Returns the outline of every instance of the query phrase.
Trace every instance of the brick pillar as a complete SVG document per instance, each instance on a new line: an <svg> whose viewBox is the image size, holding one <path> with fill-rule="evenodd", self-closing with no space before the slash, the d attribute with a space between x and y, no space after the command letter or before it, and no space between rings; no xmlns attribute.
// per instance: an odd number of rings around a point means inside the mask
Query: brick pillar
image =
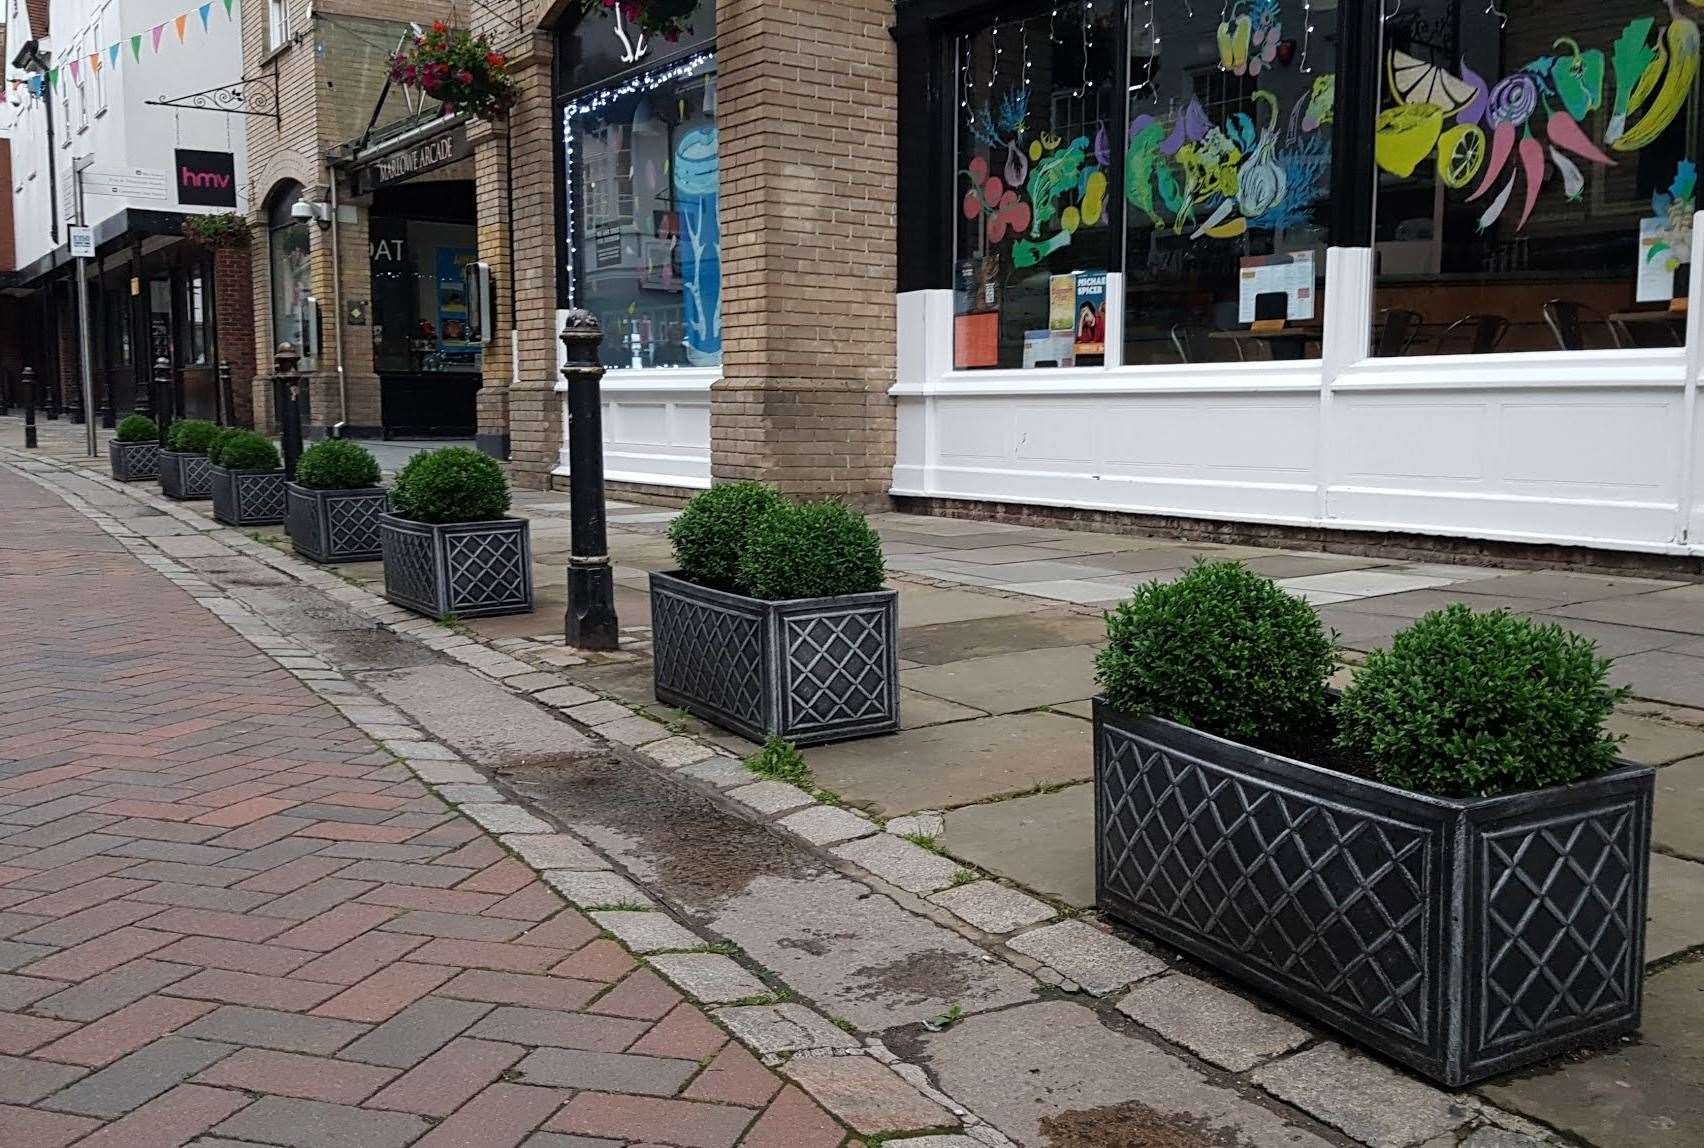
<svg viewBox="0 0 1704 1148"><path fill-rule="evenodd" d="M482 436L501 433L505 395L513 483L522 488L548 489L561 445L561 401L553 389L558 380L555 317L557 306L556 260L559 209L556 200L555 152L558 146L552 103L552 40L547 32L520 35L498 28L487 28L506 56L520 96L507 121L512 145L515 266L512 273L515 296L514 313L510 314L509 274L500 276L499 327L503 334L485 358L485 387L493 393L480 395L479 430ZM504 167L500 134L481 135L477 161L480 258L497 268L508 260L508 246L501 233L502 213L507 206L502 184L509 174ZM507 384L510 366L506 327L516 321L520 373L512 386ZM489 18L475 7L474 22Z"/></svg>
<svg viewBox="0 0 1704 1148"><path fill-rule="evenodd" d="M231 366L233 410L227 415L236 426L254 427L254 391L256 334L250 245L217 246L213 251L214 293L216 308L217 339L220 357Z"/></svg>
<svg viewBox="0 0 1704 1148"><path fill-rule="evenodd" d="M494 123L476 120L469 132L473 146L476 192L478 259L490 267L498 298L496 330L484 353L482 386L477 398L477 443L482 451L504 460L510 454L509 391L512 366L510 332L516 317L509 314L512 270L509 259L508 176L509 156L507 150L509 124L506 120Z"/></svg>
<svg viewBox="0 0 1704 1148"><path fill-rule="evenodd" d="M766 0L717 0L717 28L724 345L723 379L712 391L712 469L716 480L761 479L797 496L832 495L864 508L886 506L894 449L894 412L886 392L895 377L896 195L896 52L887 29L893 18L892 0L809 0L782 6Z"/></svg>

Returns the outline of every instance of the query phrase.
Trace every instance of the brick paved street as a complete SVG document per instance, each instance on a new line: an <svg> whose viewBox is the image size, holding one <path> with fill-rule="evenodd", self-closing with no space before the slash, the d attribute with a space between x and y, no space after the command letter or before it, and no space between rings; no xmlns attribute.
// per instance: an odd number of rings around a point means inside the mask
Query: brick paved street
<svg viewBox="0 0 1704 1148"><path fill-rule="evenodd" d="M0 466L0 1144L7 1148L281 1145L293 1148L693 1146L697 1148L809 1148L842 1144L844 1130L557 896L472 822L451 811L332 707L55 496Z"/></svg>

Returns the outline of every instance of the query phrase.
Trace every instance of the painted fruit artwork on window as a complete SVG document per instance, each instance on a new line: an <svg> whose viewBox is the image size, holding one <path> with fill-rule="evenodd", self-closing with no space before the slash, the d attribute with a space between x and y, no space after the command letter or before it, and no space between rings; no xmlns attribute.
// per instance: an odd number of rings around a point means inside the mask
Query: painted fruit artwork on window
<svg viewBox="0 0 1704 1148"><path fill-rule="evenodd" d="M1287 228L1312 223L1314 206L1325 198L1330 156L1329 128L1333 121L1335 77L1324 73L1286 110L1273 93L1258 89L1249 96L1255 112L1237 112L1218 124L1212 123L1199 99L1190 101L1181 112L1165 119L1146 112L1136 114L1130 123L1125 168L1125 198L1154 228L1197 239L1235 239L1253 230Z"/></svg>
<svg viewBox="0 0 1704 1148"><path fill-rule="evenodd" d="M1670 22L1659 31L1655 16L1632 20L1608 49L1582 47L1573 37L1557 37L1550 53L1491 83L1463 64L1457 73L1394 49L1386 57L1386 80L1391 104L1378 115L1374 157L1382 171L1407 179L1430 157L1445 188L1467 192L1466 201L1485 204L1477 225L1482 232L1505 218L1514 218L1516 232L1526 226L1552 168L1567 202L1579 201L1587 184L1585 168L1618 166L1617 154L1633 153L1653 143L1674 122L1692 94L1700 62L1700 26L1667 0ZM1681 177L1668 201L1690 200L1691 181ZM1592 140L1584 125L1596 119L1604 123L1601 142ZM1704 0L1685 0L1692 7L1704 7Z"/></svg>

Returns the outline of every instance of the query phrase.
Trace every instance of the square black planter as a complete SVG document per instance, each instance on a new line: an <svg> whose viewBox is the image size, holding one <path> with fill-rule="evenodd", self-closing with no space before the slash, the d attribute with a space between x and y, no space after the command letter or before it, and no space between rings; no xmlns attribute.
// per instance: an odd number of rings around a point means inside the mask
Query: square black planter
<svg viewBox="0 0 1704 1148"><path fill-rule="evenodd" d="M318 563L330 563L377 560L381 557L379 517L388 511L388 492L378 487L337 490L310 489L295 483L285 483L286 527L296 552Z"/></svg>
<svg viewBox="0 0 1704 1148"><path fill-rule="evenodd" d="M240 527L278 524L285 520L285 472L281 469L273 471L238 471L212 465L209 469L214 518L219 522Z"/></svg>
<svg viewBox="0 0 1704 1148"><path fill-rule="evenodd" d="M378 516L381 552L384 565L386 599L434 618L486 616L529 612L532 608L529 523L523 518L447 524L422 523L385 513Z"/></svg>
<svg viewBox="0 0 1704 1148"><path fill-rule="evenodd" d="M211 473L212 465L204 453L159 450L159 476L162 492L168 497L182 501L204 500L211 498Z"/></svg>
<svg viewBox="0 0 1704 1148"><path fill-rule="evenodd" d="M1245 981L1447 1086L1456 1087L1577 1046L1637 1029L1640 1017L1654 771L1629 763L1588 781L1502 797L1457 799L1423 796L1268 753L1161 720L1131 718L1095 701L1096 904L1105 912Z"/></svg>
<svg viewBox="0 0 1704 1148"><path fill-rule="evenodd" d="M126 482L157 479L160 473L160 448L156 441L147 441L127 443L109 440L109 458L112 477L117 481Z"/></svg>
<svg viewBox="0 0 1704 1148"><path fill-rule="evenodd" d="M897 630L897 592L888 590L826 598L766 601L700 586L672 573L650 574L654 646L654 685L657 698L759 742L772 732L798 744L812 744L896 732L899 726Z"/></svg>

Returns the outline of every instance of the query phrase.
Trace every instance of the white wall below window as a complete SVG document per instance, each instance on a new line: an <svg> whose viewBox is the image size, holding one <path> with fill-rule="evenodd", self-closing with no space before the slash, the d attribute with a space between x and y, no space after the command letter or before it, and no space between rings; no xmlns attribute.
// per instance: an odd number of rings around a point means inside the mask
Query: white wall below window
<svg viewBox="0 0 1704 1148"><path fill-rule="evenodd" d="M1704 554L1704 485L1693 463L1704 428L1695 400L1700 361L1698 322L1689 322L1687 349L1375 359L1363 352L1370 323L1370 252L1333 250L1323 361L1024 371L952 371L952 292L915 292L899 296L898 445L892 492L901 495L1009 502L1216 520L1562 544L1663 553ZM1699 260L1694 260L1693 298L1704 299Z"/></svg>
<svg viewBox="0 0 1704 1148"><path fill-rule="evenodd" d="M605 479L610 482L704 490L710 486L710 388L721 376L718 368L653 368L607 370L601 384ZM566 382L558 382L555 388L563 403L563 438L554 475L570 476ZM558 371L564 363L564 348L557 342ZM561 330L566 311L557 311L555 330Z"/></svg>

